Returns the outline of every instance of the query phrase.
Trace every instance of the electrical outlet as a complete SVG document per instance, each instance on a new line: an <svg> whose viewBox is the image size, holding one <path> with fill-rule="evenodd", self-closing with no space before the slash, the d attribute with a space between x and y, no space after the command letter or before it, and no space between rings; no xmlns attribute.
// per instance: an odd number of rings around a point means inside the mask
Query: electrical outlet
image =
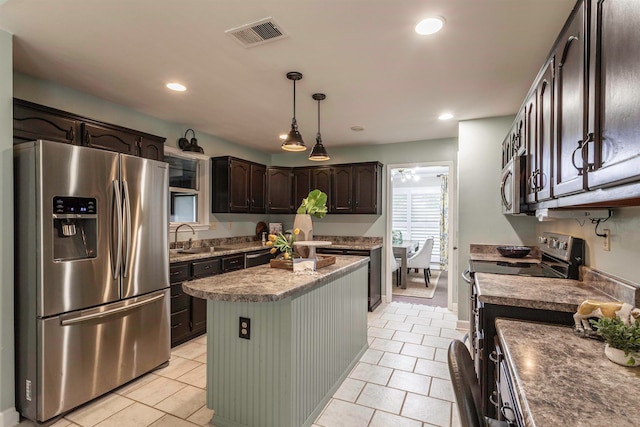
<svg viewBox="0 0 640 427"><path fill-rule="evenodd" d="M610 251L611 250L610 241L611 234L610 229L604 229L603 232L605 234L603 246L603 250L608 251Z"/></svg>
<svg viewBox="0 0 640 427"><path fill-rule="evenodd" d="M250 318L240 317L239 320L239 337L245 339L250 339Z"/></svg>
<svg viewBox="0 0 640 427"><path fill-rule="evenodd" d="M210 222L210 230L216 230L216 222Z"/></svg>

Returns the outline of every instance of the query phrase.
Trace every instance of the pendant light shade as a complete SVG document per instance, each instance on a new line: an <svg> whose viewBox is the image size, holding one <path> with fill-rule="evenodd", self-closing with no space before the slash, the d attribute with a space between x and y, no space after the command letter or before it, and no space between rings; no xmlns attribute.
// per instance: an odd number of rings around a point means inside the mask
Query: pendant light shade
<svg viewBox="0 0 640 427"><path fill-rule="evenodd" d="M320 102L326 98L326 95L321 93L316 93L311 96L314 100L318 101L318 129L316 139L316 143L311 152L308 158L313 161L325 161L330 159L330 158L322 142L320 130Z"/></svg>
<svg viewBox="0 0 640 427"><path fill-rule="evenodd" d="M296 81L302 79L302 74L298 72L288 72L286 76L289 80L293 80L293 117L291 125L291 129L281 146L282 149L286 151L305 151L307 148L300 133L299 133L296 119L295 108L296 95L295 86Z"/></svg>

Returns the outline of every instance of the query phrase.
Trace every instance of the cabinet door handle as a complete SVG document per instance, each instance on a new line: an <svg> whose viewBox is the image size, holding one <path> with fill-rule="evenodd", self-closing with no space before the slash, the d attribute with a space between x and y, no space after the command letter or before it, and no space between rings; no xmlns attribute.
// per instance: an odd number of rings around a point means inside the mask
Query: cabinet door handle
<svg viewBox="0 0 640 427"><path fill-rule="evenodd" d="M577 152L580 151L582 152L585 142L584 138L583 140L580 140L577 142L578 146L574 149L572 153L571 160L573 166L578 172L578 176L583 175L584 169L584 163L582 167L579 167L576 165L575 158Z"/></svg>
<svg viewBox="0 0 640 427"><path fill-rule="evenodd" d="M590 142L594 142L594 133L588 133L586 139L583 143L581 149L581 157L583 161L583 166L586 170L588 172L592 172L595 168L595 164L591 163L589 163L588 158L585 158L585 154L587 153L586 147L587 149Z"/></svg>
<svg viewBox="0 0 640 427"><path fill-rule="evenodd" d="M87 132L86 130L85 136L85 140L86 146L91 146L91 135L88 130Z"/></svg>
<svg viewBox="0 0 640 427"><path fill-rule="evenodd" d="M67 134L68 139L72 141L73 141L75 137L75 133L73 127L74 126L70 126L70 128Z"/></svg>
<svg viewBox="0 0 640 427"><path fill-rule="evenodd" d="M499 358L497 353L494 349L489 355L489 359L493 362L495 363L499 363Z"/></svg>

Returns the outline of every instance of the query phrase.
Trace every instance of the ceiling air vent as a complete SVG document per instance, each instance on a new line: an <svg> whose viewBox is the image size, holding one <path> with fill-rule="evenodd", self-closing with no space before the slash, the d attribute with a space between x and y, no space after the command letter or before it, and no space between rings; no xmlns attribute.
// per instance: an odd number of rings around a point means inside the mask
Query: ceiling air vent
<svg viewBox="0 0 640 427"><path fill-rule="evenodd" d="M240 44L246 48L257 46L266 43L282 39L288 37L288 34L270 17L255 22L225 31L225 33L229 35Z"/></svg>

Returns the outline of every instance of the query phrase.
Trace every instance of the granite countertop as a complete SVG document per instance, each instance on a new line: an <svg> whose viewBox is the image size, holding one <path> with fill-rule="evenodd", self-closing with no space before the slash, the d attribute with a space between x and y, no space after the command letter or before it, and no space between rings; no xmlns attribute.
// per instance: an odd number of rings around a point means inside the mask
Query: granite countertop
<svg viewBox="0 0 640 427"><path fill-rule="evenodd" d="M352 256L336 256L336 263L320 269L313 275L295 274L288 270L271 268L268 264L185 282L182 285L184 292L195 297L212 300L236 302L268 302L279 301L325 283L337 276L348 273L369 262L370 257Z"/></svg>
<svg viewBox="0 0 640 427"><path fill-rule="evenodd" d="M469 259L479 261L497 261L515 263L513 262L532 263L539 263L541 258L540 247L524 245L531 248L531 252L526 256L522 258L511 258L502 256L497 250L497 246L505 246L503 245L470 244L470 250Z"/></svg>
<svg viewBox="0 0 640 427"><path fill-rule="evenodd" d="M216 246L213 246L214 251L194 254L186 254L176 252L180 249L171 249L169 255L170 263L195 260L199 259L236 254L255 251L262 249L268 250L270 248L263 246L259 240L255 242L250 242L231 244L226 244L222 246L226 250L220 250L216 249Z"/></svg>
<svg viewBox="0 0 640 427"><path fill-rule="evenodd" d="M637 426L640 418L640 406L636 403L640 392L640 368L631 368L618 365L608 360L604 354L604 343L596 340L581 338L575 335L570 327L503 319L498 319L496 323L498 335L509 367L516 395L526 427L573 425L584 427L614 425L618 427Z"/></svg>
<svg viewBox="0 0 640 427"><path fill-rule="evenodd" d="M475 273L474 277L478 292L478 298L480 302L490 304L530 308L566 312L575 312L579 304L587 299L595 299L605 301L615 301L615 299L601 291L588 285L584 282L570 279L533 277L482 273Z"/></svg>

